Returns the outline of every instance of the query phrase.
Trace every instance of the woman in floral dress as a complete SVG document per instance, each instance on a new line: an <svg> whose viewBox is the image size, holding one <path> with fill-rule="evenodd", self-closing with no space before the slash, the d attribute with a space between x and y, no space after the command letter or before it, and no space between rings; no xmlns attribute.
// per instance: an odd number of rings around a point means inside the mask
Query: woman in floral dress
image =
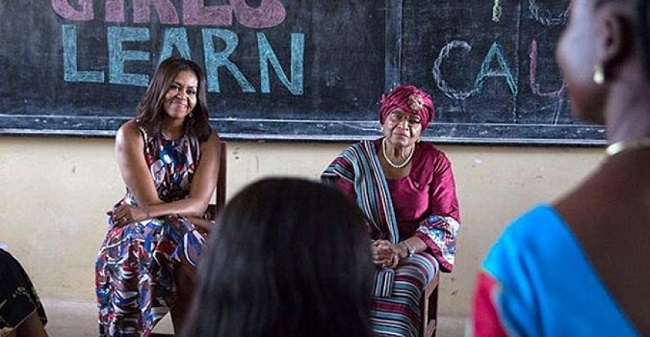
<svg viewBox="0 0 650 337"><path fill-rule="evenodd" d="M155 325L170 311L175 330L181 329L193 290L195 268L211 223L203 219L210 199L214 192L218 175L219 136L211 131L208 121L204 73L196 63L180 58L169 58L160 64L148 88L138 106L138 116L120 127L116 136L116 151L119 168L126 187L126 194L109 212L108 231L99 252L96 264L96 294L98 299L100 336L149 336Z"/></svg>

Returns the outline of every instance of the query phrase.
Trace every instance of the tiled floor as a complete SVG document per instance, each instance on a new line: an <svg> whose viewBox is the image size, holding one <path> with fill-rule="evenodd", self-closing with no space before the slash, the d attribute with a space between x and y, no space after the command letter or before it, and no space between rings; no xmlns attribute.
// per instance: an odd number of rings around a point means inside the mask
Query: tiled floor
<svg viewBox="0 0 650 337"><path fill-rule="evenodd" d="M46 311L49 320L46 328L50 337L90 337L97 336L96 311L96 307L94 303L84 302L78 302L44 298L42 301ZM462 337L464 329L464 319L457 317L440 317L440 321L438 330L437 337ZM159 333L172 333L173 329L170 318L166 316L161 323L156 327L155 331Z"/></svg>

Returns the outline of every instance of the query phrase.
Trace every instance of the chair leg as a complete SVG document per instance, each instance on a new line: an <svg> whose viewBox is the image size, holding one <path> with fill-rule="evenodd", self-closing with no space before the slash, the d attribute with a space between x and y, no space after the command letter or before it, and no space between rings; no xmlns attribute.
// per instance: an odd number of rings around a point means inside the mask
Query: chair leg
<svg viewBox="0 0 650 337"><path fill-rule="evenodd" d="M438 296L439 274L436 274L431 282L426 285L420 303L422 322L421 331L420 335L423 337L434 337L437 329L437 312Z"/></svg>
<svg viewBox="0 0 650 337"><path fill-rule="evenodd" d="M433 322L432 324L433 326L432 337L435 337L437 330L437 326L438 320L437 320L438 298L438 294L439 286L437 285L431 295L429 299L428 308L429 317L432 318Z"/></svg>

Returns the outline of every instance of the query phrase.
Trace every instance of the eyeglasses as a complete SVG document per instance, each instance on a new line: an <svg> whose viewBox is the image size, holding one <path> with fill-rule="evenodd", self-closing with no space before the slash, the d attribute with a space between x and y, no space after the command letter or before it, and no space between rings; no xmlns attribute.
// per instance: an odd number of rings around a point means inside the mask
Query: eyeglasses
<svg viewBox="0 0 650 337"><path fill-rule="evenodd" d="M401 123L402 121L406 121L409 126L412 127L416 126L421 125L421 119L419 116L412 114L407 113L399 110L392 112L389 116L390 120L395 123Z"/></svg>

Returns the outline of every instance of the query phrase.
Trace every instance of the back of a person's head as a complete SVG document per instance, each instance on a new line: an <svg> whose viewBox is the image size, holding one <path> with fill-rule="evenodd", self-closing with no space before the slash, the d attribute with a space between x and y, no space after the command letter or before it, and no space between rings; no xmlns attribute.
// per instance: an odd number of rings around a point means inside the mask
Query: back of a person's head
<svg viewBox="0 0 650 337"><path fill-rule="evenodd" d="M369 240L362 215L356 206L336 190L318 183L296 178L267 178L251 184L235 196L224 209L216 228L210 236L208 249L202 257L199 270L199 281L193 318L189 325L187 336L221 336L226 337L251 336L370 336L369 310L372 267Z"/></svg>

